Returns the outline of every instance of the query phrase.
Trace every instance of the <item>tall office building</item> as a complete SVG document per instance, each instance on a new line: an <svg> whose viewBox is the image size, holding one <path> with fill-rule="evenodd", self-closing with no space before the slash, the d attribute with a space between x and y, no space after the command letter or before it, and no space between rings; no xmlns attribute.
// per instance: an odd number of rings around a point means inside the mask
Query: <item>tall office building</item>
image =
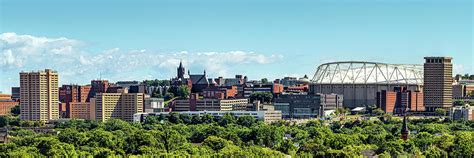
<svg viewBox="0 0 474 158"><path fill-rule="evenodd" d="M20 72L20 96L21 104L20 102L21 113L20 117L22 120L45 121L54 120L59 118L58 103L58 72L48 69L43 71L33 72Z"/></svg>
<svg viewBox="0 0 474 158"><path fill-rule="evenodd" d="M424 70L424 86L423 90L424 96L424 104L427 111L433 111L437 108L442 108L446 109L452 107L452 68L451 57L425 57Z"/></svg>
<svg viewBox="0 0 474 158"><path fill-rule="evenodd" d="M121 119L125 121L129 121L129 122L133 121L133 116L135 113L139 113L143 112L143 107L144 93L98 93L96 96L95 116L97 121L101 121L104 122L110 119Z"/></svg>

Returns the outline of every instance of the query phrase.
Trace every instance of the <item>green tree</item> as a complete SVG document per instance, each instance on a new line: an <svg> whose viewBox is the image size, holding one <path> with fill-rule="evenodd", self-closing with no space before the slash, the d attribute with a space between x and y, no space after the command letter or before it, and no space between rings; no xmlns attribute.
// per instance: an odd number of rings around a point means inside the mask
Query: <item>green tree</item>
<svg viewBox="0 0 474 158"><path fill-rule="evenodd" d="M75 151L74 146L66 143L62 143L58 140L53 137L42 137L38 138L34 141L37 143L36 147L38 148L40 153L46 156L73 156L75 155Z"/></svg>
<svg viewBox="0 0 474 158"><path fill-rule="evenodd" d="M164 128L163 131L158 131L154 133L154 137L157 138L158 142L162 143L167 153L171 153L171 152L179 150L180 148L184 146L187 142L186 138L180 133L172 129L166 128Z"/></svg>
<svg viewBox="0 0 474 158"><path fill-rule="evenodd" d="M474 153L474 132L462 131L460 131L455 133L455 140L454 144L452 153L454 157L472 157Z"/></svg>
<svg viewBox="0 0 474 158"><path fill-rule="evenodd" d="M381 116L385 113L381 108L377 108L373 110L373 114L378 115L376 116Z"/></svg>
<svg viewBox="0 0 474 158"><path fill-rule="evenodd" d="M452 103L456 106L463 106L464 105L464 101L460 100L456 100Z"/></svg>
<svg viewBox="0 0 474 158"><path fill-rule="evenodd" d="M182 123L182 120L180 118L180 114L175 112L170 112L172 113L169 113L168 117L168 121L175 124Z"/></svg>
<svg viewBox="0 0 474 158"><path fill-rule="evenodd" d="M178 87L177 92L177 96L181 97L182 98L189 98L190 92L190 91L189 87L185 85L182 85Z"/></svg>
<svg viewBox="0 0 474 158"><path fill-rule="evenodd" d="M206 115L203 115L201 119L202 121L202 123L207 124L215 122L214 121L214 117L213 116L209 114L204 114Z"/></svg>
<svg viewBox="0 0 474 158"><path fill-rule="evenodd" d="M202 122L202 117L199 115L193 115L191 119L191 123L194 124L201 124Z"/></svg>
<svg viewBox="0 0 474 158"><path fill-rule="evenodd" d="M438 115L441 116L445 116L446 114L446 110L441 108L436 108L434 112Z"/></svg>
<svg viewBox="0 0 474 158"><path fill-rule="evenodd" d="M17 105L15 106L11 109L11 113L15 116L18 116L20 113L20 107L21 106Z"/></svg>
<svg viewBox="0 0 474 158"><path fill-rule="evenodd" d="M236 121L235 117L231 114L230 113L226 113L225 115L220 118L219 123L222 126L226 126L230 124L234 124Z"/></svg>
<svg viewBox="0 0 474 158"><path fill-rule="evenodd" d="M415 139L413 140L418 147L423 151L425 151L430 146L434 143L435 140L433 136L430 134L426 132L420 132L420 133L416 135Z"/></svg>
<svg viewBox="0 0 474 158"><path fill-rule="evenodd" d="M227 146L232 145L232 142L229 141L225 139L214 136L210 136L204 140L203 145L207 146L216 151L220 151L221 150Z"/></svg>
<svg viewBox="0 0 474 158"><path fill-rule="evenodd" d="M10 121L8 117L4 116L0 116L0 127L3 127L8 126Z"/></svg>
<svg viewBox="0 0 474 158"><path fill-rule="evenodd" d="M253 126L257 121L257 119L255 117L251 116L242 116L237 118L237 122L236 122L237 124L242 126L249 127Z"/></svg>
<svg viewBox="0 0 474 158"><path fill-rule="evenodd" d="M150 133L147 132L143 130L139 131L134 132L128 136L125 140L127 143L127 145L125 147L126 152L128 153L137 154L141 153L140 148L144 146L153 147L163 148L163 146L159 146L158 143L158 142L154 136Z"/></svg>
<svg viewBox="0 0 474 158"><path fill-rule="evenodd" d="M167 101L172 99L173 97L174 99L174 94L172 93L166 93L164 97L164 100Z"/></svg>
<svg viewBox="0 0 474 158"><path fill-rule="evenodd" d="M265 83L269 83L268 79L267 78L263 78L262 77L261 82L265 84Z"/></svg>
<svg viewBox="0 0 474 158"><path fill-rule="evenodd" d="M254 100L259 100L261 103L270 102L272 101L273 97L272 93L268 92L255 92L251 94L250 97L249 96L251 102L256 101Z"/></svg>
<svg viewBox="0 0 474 158"><path fill-rule="evenodd" d="M76 147L79 147L88 144L86 144L89 138L86 133L80 132L79 132L75 129L71 128L67 128L67 129L61 131L58 135L58 139L62 142L70 144L72 144Z"/></svg>

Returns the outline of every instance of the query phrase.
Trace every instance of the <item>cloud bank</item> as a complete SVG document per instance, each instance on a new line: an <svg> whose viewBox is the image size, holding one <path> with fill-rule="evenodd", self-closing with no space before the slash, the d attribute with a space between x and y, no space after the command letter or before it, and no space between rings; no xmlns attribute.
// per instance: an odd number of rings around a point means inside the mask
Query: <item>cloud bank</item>
<svg viewBox="0 0 474 158"><path fill-rule="evenodd" d="M269 64L281 60L284 56L277 54L267 54L243 51L213 52L190 52L186 51L176 52L160 52L144 50L123 50L119 48L113 48L96 52L87 51L89 46L83 41L62 37L58 38L38 37L30 35L19 35L15 33L2 33L0 36L0 67L2 79L0 86L0 91L9 92L10 87L18 84L18 73L21 71L34 71L49 68L59 71L61 84L76 83L83 84L100 77L114 81L121 80L138 80L159 78L166 79L175 76L176 68L180 61L193 73L201 73L205 69L211 77L233 75L235 69L242 66L247 66Z"/></svg>

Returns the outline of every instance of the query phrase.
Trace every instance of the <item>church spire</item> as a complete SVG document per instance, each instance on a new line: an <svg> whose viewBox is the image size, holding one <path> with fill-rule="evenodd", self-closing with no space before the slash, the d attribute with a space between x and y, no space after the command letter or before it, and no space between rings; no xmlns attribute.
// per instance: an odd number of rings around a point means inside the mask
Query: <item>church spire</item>
<svg viewBox="0 0 474 158"><path fill-rule="evenodd" d="M180 79L184 79L185 69L182 64L182 60L180 60L180 63L178 68L177 69L177 74L178 72L177 77Z"/></svg>
<svg viewBox="0 0 474 158"><path fill-rule="evenodd" d="M403 139L405 141L408 139L410 132L407 125L407 121L406 114L404 114L403 123L401 131L401 139Z"/></svg>

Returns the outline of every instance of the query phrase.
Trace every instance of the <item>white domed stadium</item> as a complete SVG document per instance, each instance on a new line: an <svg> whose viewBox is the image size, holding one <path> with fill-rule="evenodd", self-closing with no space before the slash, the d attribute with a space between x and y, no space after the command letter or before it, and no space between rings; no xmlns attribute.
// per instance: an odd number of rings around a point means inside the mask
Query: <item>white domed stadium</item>
<svg viewBox="0 0 474 158"><path fill-rule="evenodd" d="M351 108L376 104L376 94L382 90L392 90L396 87L407 87L408 90L415 91L422 91L423 81L423 65L405 64L390 64L374 62L356 61L343 61L341 62L334 62L321 64L317 69L311 81L310 92L313 93L330 93L343 94L344 98L344 106Z"/></svg>

